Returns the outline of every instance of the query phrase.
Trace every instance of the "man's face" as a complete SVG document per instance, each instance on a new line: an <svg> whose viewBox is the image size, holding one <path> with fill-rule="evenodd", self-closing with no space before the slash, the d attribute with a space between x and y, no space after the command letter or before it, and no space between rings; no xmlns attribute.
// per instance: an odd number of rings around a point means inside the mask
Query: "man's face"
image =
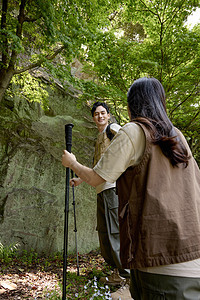
<svg viewBox="0 0 200 300"><path fill-rule="evenodd" d="M98 106L95 111L94 113L93 120L97 126L100 131L104 129L108 124L108 120L110 119L110 114L106 112L108 111L102 106Z"/></svg>

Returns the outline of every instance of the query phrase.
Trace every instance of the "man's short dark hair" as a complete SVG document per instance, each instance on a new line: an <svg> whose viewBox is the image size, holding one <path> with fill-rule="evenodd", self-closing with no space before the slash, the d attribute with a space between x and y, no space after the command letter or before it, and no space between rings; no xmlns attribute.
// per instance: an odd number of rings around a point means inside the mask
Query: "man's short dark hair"
<svg viewBox="0 0 200 300"><path fill-rule="evenodd" d="M100 106L104 107L106 109L107 113L109 113L109 109L106 103L97 101L97 102L94 103L92 109L91 110L92 118L94 116L94 112L95 112L97 107Z"/></svg>

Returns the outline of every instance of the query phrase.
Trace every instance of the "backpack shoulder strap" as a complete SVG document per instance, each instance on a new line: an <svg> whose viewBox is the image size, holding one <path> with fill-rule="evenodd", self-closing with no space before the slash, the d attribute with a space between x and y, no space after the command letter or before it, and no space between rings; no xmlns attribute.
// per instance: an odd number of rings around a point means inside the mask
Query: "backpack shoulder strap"
<svg viewBox="0 0 200 300"><path fill-rule="evenodd" d="M110 127L112 123L111 123L107 126L106 130L106 134L107 136L110 140L111 141L115 135L116 134L112 133Z"/></svg>

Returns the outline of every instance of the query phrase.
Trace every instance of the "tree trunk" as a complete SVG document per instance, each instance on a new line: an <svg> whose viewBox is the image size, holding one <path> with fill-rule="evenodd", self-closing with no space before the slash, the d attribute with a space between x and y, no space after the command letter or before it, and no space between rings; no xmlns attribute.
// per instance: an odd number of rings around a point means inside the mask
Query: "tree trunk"
<svg viewBox="0 0 200 300"><path fill-rule="evenodd" d="M5 92L9 85L14 74L14 69L12 68L8 68L6 71L5 69L0 71L0 103L1 103L5 94Z"/></svg>

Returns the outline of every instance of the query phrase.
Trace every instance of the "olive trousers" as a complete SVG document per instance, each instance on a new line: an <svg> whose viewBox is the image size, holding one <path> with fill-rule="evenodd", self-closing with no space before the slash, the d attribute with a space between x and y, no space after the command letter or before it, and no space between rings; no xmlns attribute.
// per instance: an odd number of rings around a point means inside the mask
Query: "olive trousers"
<svg viewBox="0 0 200 300"><path fill-rule="evenodd" d="M123 277L130 277L130 270L126 270L122 269L121 265L120 256L120 241L119 232L118 209L118 197L116 194L116 188L111 188L101 192L101 193L97 194L97 228L99 239L101 254L105 260L110 266L119 270L119 274Z"/></svg>
<svg viewBox="0 0 200 300"><path fill-rule="evenodd" d="M132 297L136 300L200 300L200 278L195 278L175 276L163 275L144 272L137 270L131 270L131 281L130 290Z"/></svg>

